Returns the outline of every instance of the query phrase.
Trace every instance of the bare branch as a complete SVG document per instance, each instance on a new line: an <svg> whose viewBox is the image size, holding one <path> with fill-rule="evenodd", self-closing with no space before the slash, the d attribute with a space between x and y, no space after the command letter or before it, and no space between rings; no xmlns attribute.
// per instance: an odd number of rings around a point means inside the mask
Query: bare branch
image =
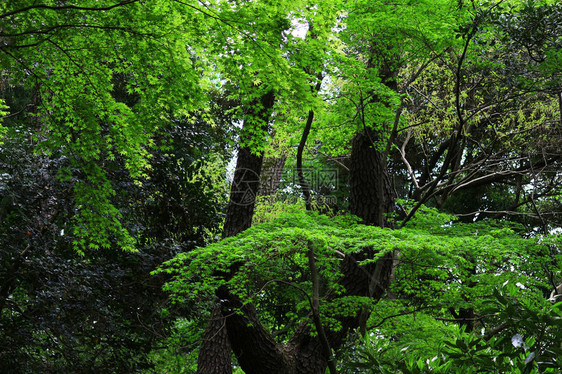
<svg viewBox="0 0 562 374"><path fill-rule="evenodd" d="M400 151L401 158L406 167L407 167L410 177L416 188L420 188L412 168L406 157L405 149L411 137L411 131L410 129L407 133L406 139L404 141L399 151Z"/></svg>

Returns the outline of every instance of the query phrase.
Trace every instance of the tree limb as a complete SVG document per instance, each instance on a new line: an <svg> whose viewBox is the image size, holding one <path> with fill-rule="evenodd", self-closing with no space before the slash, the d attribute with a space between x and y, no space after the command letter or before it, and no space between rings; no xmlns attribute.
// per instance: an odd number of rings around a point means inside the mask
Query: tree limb
<svg viewBox="0 0 562 374"><path fill-rule="evenodd" d="M111 10L115 8L128 5L134 3L141 1L139 0L123 0L116 4L110 6L102 7L84 7L73 5L52 6L44 4L39 4L33 5L26 7L2 14L0 14L0 19L8 17L21 13L36 9L43 9L55 11L67 10L68 9L84 11L106 11Z"/></svg>

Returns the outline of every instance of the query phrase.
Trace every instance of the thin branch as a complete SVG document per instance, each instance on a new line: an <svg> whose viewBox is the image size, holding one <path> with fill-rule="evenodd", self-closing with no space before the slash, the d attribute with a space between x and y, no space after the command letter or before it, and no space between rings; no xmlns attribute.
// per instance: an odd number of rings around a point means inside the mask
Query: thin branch
<svg viewBox="0 0 562 374"><path fill-rule="evenodd" d="M254 43L256 47L260 50L273 61L275 61L274 57L269 54L261 45L257 43L257 40L262 40L260 41L269 42L266 40L260 39L256 37L252 37L250 33L245 32L241 29L233 25L231 22L224 19L215 14L211 14L211 13L203 10L193 5L180 0L172 0L177 3L188 7L201 13L206 16L216 20L226 25L239 33L243 36L248 39Z"/></svg>
<svg viewBox="0 0 562 374"><path fill-rule="evenodd" d="M310 211L312 208L311 200L310 189L308 185L304 176L303 170L302 159L304 149L310 131L314 116L314 110L309 110L307 121L304 128L299 145L297 149L296 161L297 173L299 182L303 195L305 202L306 210Z"/></svg>
<svg viewBox="0 0 562 374"><path fill-rule="evenodd" d="M88 24L62 24L58 25L52 26L42 29L35 29L23 31L19 33L12 34L0 33L0 37L6 37L10 38L36 34L39 35L50 34L54 31L58 29L85 28L105 30L112 30L123 31L132 34L140 36L151 36L151 34L137 32L132 29L123 27L115 26L94 25ZM13 46L7 45L11 48Z"/></svg>
<svg viewBox="0 0 562 374"><path fill-rule="evenodd" d="M453 216L457 217L461 217L472 216L478 214L492 214L499 215L503 214L508 215L514 215L525 216L533 218L540 219L540 217L541 216L530 213L513 211L509 210L492 211L488 210L479 210L469 213L457 214L453 214ZM552 212L548 213L541 213L541 215L557 215L560 213L556 212Z"/></svg>
<svg viewBox="0 0 562 374"><path fill-rule="evenodd" d="M532 162L530 162L530 166L531 170L533 185L531 189L531 194L530 198L531 204L538 217L542 224L542 228L544 233L547 233L548 231L546 222L540 212L535 202L535 197L534 199L537 176L533 167ZM538 172L540 173L542 170Z"/></svg>
<svg viewBox="0 0 562 374"><path fill-rule="evenodd" d="M312 302L312 309L313 321L316 328L324 356L327 360L329 369L331 374L337 374L337 371L332 353L327 337L320 318L320 309L319 305L320 297L320 288L318 272L316 265L314 251L312 243L309 242L307 255L311 272L312 289L313 293Z"/></svg>
<svg viewBox="0 0 562 374"><path fill-rule="evenodd" d="M509 326L508 323L503 323L498 326L494 328L488 332L484 335L484 340L488 341L495 335L499 333L505 329Z"/></svg>
<svg viewBox="0 0 562 374"><path fill-rule="evenodd" d="M303 169L302 161L304 149L310 132L312 123L314 118L314 111L310 108L307 119L301 138L300 142L297 149L296 161L297 173L299 182L303 195L305 202L306 210L312 210L312 206L310 190L309 185L308 185L304 176ZM320 90L322 83L323 78L322 73L318 73L316 77L317 81L315 85L310 89L315 96ZM312 37L314 39L314 33Z"/></svg>
<svg viewBox="0 0 562 374"><path fill-rule="evenodd" d="M403 162L406 166L411 179L417 189L421 188L419 186L413 170L410 164L406 158L406 154L405 149L411 137L411 131L408 131L405 139L399 151L400 151L401 158Z"/></svg>
<svg viewBox="0 0 562 374"><path fill-rule="evenodd" d="M74 5L52 6L44 4L39 4L33 5L16 10L6 13L0 15L0 19L2 19L14 15L36 9L43 9L55 11L67 10L68 9L84 11L106 11L111 10L115 8L128 5L134 3L141 1L139 0L124 0L114 5L103 7L83 7Z"/></svg>
<svg viewBox="0 0 562 374"><path fill-rule="evenodd" d="M284 284L293 288L294 288L304 294L308 300L310 305L312 306L313 304L312 300L308 292L301 287L291 282L279 279L271 279L264 283L260 289L256 292L255 291L253 299L254 298L260 294L266 287L273 283L279 283ZM243 304L244 306L250 302L248 302Z"/></svg>
<svg viewBox="0 0 562 374"><path fill-rule="evenodd" d="M336 163L341 167L347 171L349 172L349 168L335 157L333 157L319 150L316 150L316 152L328 158L329 161L332 161Z"/></svg>
<svg viewBox="0 0 562 374"><path fill-rule="evenodd" d="M412 310L410 310L384 317L380 322L374 325L369 326L366 330L371 330L379 327L383 325L387 320L398 317L402 316L416 313L422 310L430 309L440 307L442 306L424 306L426 307L422 307Z"/></svg>
<svg viewBox="0 0 562 374"><path fill-rule="evenodd" d="M476 183L482 183L482 181L492 179L490 180L495 180L498 178L503 179L504 177L508 177L514 175L519 175L524 174L519 171L515 170L506 170L504 171L498 171L470 180L466 182L462 183L463 181L458 182L458 183L449 193L453 193L461 189L464 189ZM476 174L477 170L472 173ZM465 180L469 178L464 178Z"/></svg>
<svg viewBox="0 0 562 374"><path fill-rule="evenodd" d="M449 322L462 322L475 321L479 321L485 318L490 317L497 316L497 314L489 314L481 316L470 318L449 318L435 317L433 318L440 321Z"/></svg>

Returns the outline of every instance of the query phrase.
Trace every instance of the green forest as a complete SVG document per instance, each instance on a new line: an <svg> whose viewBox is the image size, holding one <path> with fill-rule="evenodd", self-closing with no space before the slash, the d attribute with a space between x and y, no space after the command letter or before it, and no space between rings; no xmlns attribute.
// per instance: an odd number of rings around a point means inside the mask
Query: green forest
<svg viewBox="0 0 562 374"><path fill-rule="evenodd" d="M196 373L200 374L511 373L562 373L562 2L554 0L4 0L0 2L0 373Z"/></svg>

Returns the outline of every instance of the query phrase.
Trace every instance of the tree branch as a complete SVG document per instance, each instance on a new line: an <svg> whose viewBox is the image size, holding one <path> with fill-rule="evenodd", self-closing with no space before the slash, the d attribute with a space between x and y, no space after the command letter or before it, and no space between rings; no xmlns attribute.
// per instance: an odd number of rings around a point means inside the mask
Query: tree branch
<svg viewBox="0 0 562 374"><path fill-rule="evenodd" d="M327 337L320 318L319 304L320 296L319 297L320 289L318 271L316 266L313 245L309 241L307 254L311 273L312 289L313 293L312 300L312 309L313 321L316 328L324 356L328 363L328 367L331 374L337 374L337 371L332 353Z"/></svg>
<svg viewBox="0 0 562 374"><path fill-rule="evenodd" d="M0 19L8 17L21 13L36 9L43 9L55 11L67 10L68 9L84 11L106 11L111 10L115 8L128 5L134 3L141 1L139 0L123 0L116 4L110 6L102 7L83 7L74 5L52 6L44 4L39 4L33 5L9 12L0 15Z"/></svg>
<svg viewBox="0 0 562 374"><path fill-rule="evenodd" d="M140 36L151 36L150 34L142 33L137 32L132 29L123 27L115 26L94 25L88 24L62 24L49 27L42 29L36 29L28 30L13 34L7 34L0 31L0 37L7 37L9 38L35 34L39 35L50 34L54 31L58 29L82 28L89 29L112 30L123 31L132 34ZM11 44L7 46L12 47Z"/></svg>

